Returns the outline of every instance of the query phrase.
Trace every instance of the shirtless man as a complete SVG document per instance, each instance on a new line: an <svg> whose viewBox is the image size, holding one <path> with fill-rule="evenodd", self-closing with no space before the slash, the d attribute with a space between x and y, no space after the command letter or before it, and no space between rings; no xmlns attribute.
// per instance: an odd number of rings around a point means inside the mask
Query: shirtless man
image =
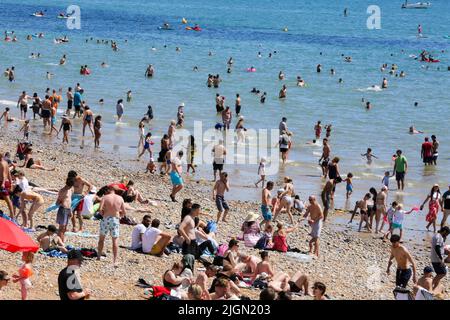
<svg viewBox="0 0 450 320"><path fill-rule="evenodd" d="M189 254L193 255L197 258L198 252L198 245L196 241L195 224L194 218L201 214L201 208L199 204L193 204L191 209L189 213L183 219L178 229L179 233L180 233L184 240L182 247L182 251L183 255Z"/></svg>
<svg viewBox="0 0 450 320"><path fill-rule="evenodd" d="M323 221L325 222L328 215L329 209L331 208L332 196L333 191L336 185L335 180L331 179L326 182L326 183L321 194L322 201L324 206L324 212L323 210L324 217Z"/></svg>
<svg viewBox="0 0 450 320"><path fill-rule="evenodd" d="M262 191L261 207L262 215L264 220L260 223L260 228L262 229L264 225L271 222L272 218L272 211L271 190L273 189L274 185L273 181L268 181L265 188Z"/></svg>
<svg viewBox="0 0 450 320"><path fill-rule="evenodd" d="M321 135L322 129L321 121L318 121L314 128L315 134L315 139L318 140L319 140Z"/></svg>
<svg viewBox="0 0 450 320"><path fill-rule="evenodd" d="M416 285L414 286L413 291L414 298L421 287L431 293L433 293L433 271L432 267L428 266L424 268L423 276L419 278Z"/></svg>
<svg viewBox="0 0 450 320"><path fill-rule="evenodd" d="M71 111L73 107L74 93L73 95L72 89L73 88L69 87L67 93L66 91L67 102L67 106L66 115L70 116L71 115Z"/></svg>
<svg viewBox="0 0 450 320"><path fill-rule="evenodd" d="M321 158L319 160L319 164L321 165L323 177L326 177L328 174L328 164L330 157L331 150L328 143L328 139L324 137L323 142L323 149Z"/></svg>
<svg viewBox="0 0 450 320"><path fill-rule="evenodd" d="M4 200L7 204L10 215L12 218L14 212L13 205L10 198L11 186L12 181L11 174L9 170L9 166L7 161L4 159L4 155L0 152L0 200Z"/></svg>
<svg viewBox="0 0 450 320"><path fill-rule="evenodd" d="M394 257L397 263L396 280L396 287L406 288L411 277L411 272L413 276L413 282L415 285L417 281L416 274L416 265L410 253L404 246L400 244L400 236L396 234L392 235L390 240L392 245L391 246L391 253L388 264L387 270L387 274L390 275L390 270ZM412 272L410 266L412 266Z"/></svg>
<svg viewBox="0 0 450 320"><path fill-rule="evenodd" d="M81 214L79 210L77 210L78 205L81 201L85 195L92 189L93 185L80 176L73 170L68 172L68 177L72 177L74 180L71 209L74 214L73 214L71 219L72 223L72 232L76 232L76 219L77 217L81 228L79 230L81 233L83 226L83 219ZM76 212L76 217L75 215ZM85 192L86 189L86 193Z"/></svg>
<svg viewBox="0 0 450 320"><path fill-rule="evenodd" d="M220 178L215 184L213 190L213 199L216 203L216 204L218 211L216 223L219 223L220 219L223 213L223 217L222 221L227 223L226 218L227 216L229 211L229 207L227 202L225 201L224 197L224 193L229 191L229 186L228 175L225 171L220 174Z"/></svg>
<svg viewBox="0 0 450 320"><path fill-rule="evenodd" d="M69 177L66 179L66 183L63 188L59 190L56 202L56 205L58 205L58 210L56 220L56 222L59 226L58 235L64 242L64 235L66 231L68 222L72 214L71 211L71 202L73 190L74 179Z"/></svg>
<svg viewBox="0 0 450 320"><path fill-rule="evenodd" d="M381 228L382 227L378 228L380 224L381 218L385 216L387 211L386 205L387 195L387 186L382 186L381 191L377 194L376 201L376 217L375 215L376 224L375 233L381 232Z"/></svg>
<svg viewBox="0 0 450 320"><path fill-rule="evenodd" d="M310 225L312 229L310 234L312 238L309 243L309 254L313 253L313 245L314 247L314 254L319 258L319 238L321 233L322 225L324 219L324 215L321 207L316 200L315 196L311 195L309 198L310 205L307 208L305 213L304 218L310 217L308 220L308 224Z"/></svg>
<svg viewBox="0 0 450 320"><path fill-rule="evenodd" d="M18 106L20 106L21 118L21 119L25 119L26 118L26 114L28 110L28 99L32 99L32 97L27 95L26 92L27 91L23 91L18 100Z"/></svg>
<svg viewBox="0 0 450 320"><path fill-rule="evenodd" d="M294 223L293 218L291 211L292 205L293 207L294 188L291 177L285 177L284 180L285 185L284 187L284 191L281 195L281 199L280 204L277 209L274 216L274 221L276 221L278 216L280 213L282 209L286 209L286 213L288 214L290 221L290 222L293 226Z"/></svg>
<svg viewBox="0 0 450 320"><path fill-rule="evenodd" d="M117 267L118 245L118 238L120 234L119 228L120 226L120 218L126 216L125 204L123 198L115 193L114 189L112 187L108 187L108 188L100 203L99 213L103 216L103 218L100 223L100 234L98 244L98 255L97 260L100 260L103 252L104 242L106 237L108 233L111 233L112 241L113 257L113 261L114 267Z"/></svg>
<svg viewBox="0 0 450 320"><path fill-rule="evenodd" d="M52 127L51 124L51 119L52 107L52 103L48 94L47 96L46 94L45 99L42 104L41 117L42 117L44 126L44 131L48 126Z"/></svg>
<svg viewBox="0 0 450 320"><path fill-rule="evenodd" d="M241 99L239 94L236 94L235 109L236 116L239 116L241 111Z"/></svg>
<svg viewBox="0 0 450 320"><path fill-rule="evenodd" d="M57 234L57 228L53 225L49 225L46 232L42 233L37 237L37 241L39 242L40 246L41 249L45 251L58 250L64 253L68 253L68 251L65 247L65 244Z"/></svg>
<svg viewBox="0 0 450 320"><path fill-rule="evenodd" d="M260 259L252 255L242 254L240 257L240 262L236 265L235 269L242 272L242 276L245 277L253 277L257 269L257 265L262 261Z"/></svg>

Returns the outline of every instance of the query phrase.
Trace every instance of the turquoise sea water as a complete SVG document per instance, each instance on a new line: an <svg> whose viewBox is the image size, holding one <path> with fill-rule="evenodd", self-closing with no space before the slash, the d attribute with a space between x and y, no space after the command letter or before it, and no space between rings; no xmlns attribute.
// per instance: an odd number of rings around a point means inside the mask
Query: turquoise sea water
<svg viewBox="0 0 450 320"><path fill-rule="evenodd" d="M449 106L450 100L449 39L443 37L450 34L450 3L445 0L435 0L429 10L400 10L402 1L383 0L375 1L258 1L143 1L43 1L3 0L0 4L0 30L14 30L20 39L17 43L0 41L0 69L15 65L17 81L12 83L0 78L0 106L11 105L16 116L15 102L21 91L44 93L45 88L66 88L80 82L86 92L84 97L95 113L104 115L104 149L130 159L136 156L137 122L151 103L156 117L151 126L156 142L155 151L159 151L159 138L175 115L180 102L185 102L186 128L192 130L193 120L203 120L203 127L212 127L217 121L214 98L217 91L226 97L234 111L234 95L240 92L247 128L277 128L281 117L287 116L290 130L295 133L294 148L290 154L291 162L273 180L287 174L293 177L297 189L304 199L310 193L318 194L321 187L320 170L316 164L322 148L304 145L314 136L313 127L317 120L333 124L332 152L341 158L341 175L350 171L355 175L354 184L355 192L350 202L345 203L344 186L338 186L336 207L352 206L371 186L379 187L384 170L392 170L391 156L397 148L402 149L409 161L410 170L407 177L407 187L403 194L391 194L407 205L414 205L423 200L433 183L439 183L445 190L450 180ZM259 191L249 187L256 179L257 165L228 166L234 191L230 198L259 200ZM420 146L425 135L410 135L406 132L411 124L428 135L435 134L441 143L438 167L424 167L420 158ZM64 20L55 17L71 3L81 7L81 30L67 30ZM133 101L125 105L124 125L117 126L115 122L115 102L129 90L133 91ZM381 30L367 30L367 7L373 4L381 7ZM418 55L423 48L431 51L442 63L424 64L410 58L411 54ZM396 63L407 74L406 78L396 78L380 71L382 63ZM208 73L221 74L223 81L219 90L208 89L205 84ZM90 39L117 39L120 51L114 53L108 45L84 41ZM359 155L369 146L379 158L369 167ZM361 90L380 83L383 77L388 77L389 89L382 92L369 92ZM425 211L406 222L410 228L423 228ZM197 23L203 28L202 32L185 31L181 22L183 16L192 24ZM261 105L258 98L248 92L254 87L268 93L266 104ZM145 68L150 63L154 65L156 73L153 80L144 79ZM90 66L92 73L88 78L78 75L81 64ZM70 38L69 44L55 45L52 38L66 35ZM283 83L288 87L287 99L281 102L277 97ZM300 74L308 84L308 88L297 88L294 81ZM25 41L26 35L44 31L45 38ZM226 62L231 55L235 62L232 74L226 74ZM200 176L210 178L210 165L199 166ZM156 29L164 22L170 22L176 30L162 31ZM373 107L368 113L360 102L363 97L372 103ZM46 18L36 18L29 15L38 10L46 10ZM63 54L67 54L68 62L64 67L56 65ZM425 38L417 38L417 24L422 24ZM74 135L71 146L77 149L80 143L79 134ZM31 52L41 52L41 59L28 59ZM341 54L353 56L353 63L344 62ZM286 81L279 81L277 75L281 69L286 75ZM89 139L84 142L87 150L93 149L93 142ZM323 72L317 75L315 68L318 63L323 64ZM247 73L245 69L251 66L257 67L257 73ZM56 74L50 81L44 77L47 71ZM102 107L96 103L101 97L106 101ZM349 17L342 16L346 6L349 10ZM336 69L336 75L330 76L330 68ZM110 68L99 67L104 60ZM199 72L192 71L193 66L199 66ZM338 84L338 78L343 78L344 84ZM268 53L278 51L269 59ZM262 58L256 56L260 50Z"/></svg>

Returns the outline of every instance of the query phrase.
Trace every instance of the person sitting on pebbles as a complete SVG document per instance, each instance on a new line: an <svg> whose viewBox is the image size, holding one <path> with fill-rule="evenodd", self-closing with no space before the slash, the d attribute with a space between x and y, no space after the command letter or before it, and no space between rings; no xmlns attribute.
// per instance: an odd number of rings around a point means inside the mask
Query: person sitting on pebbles
<svg viewBox="0 0 450 320"><path fill-rule="evenodd" d="M48 252L53 250L57 250L64 253L68 253L68 251L65 246L64 242L62 240L57 234L57 230L56 226L52 225L49 225L46 231L42 233L37 237L37 241L39 242L40 247L43 251Z"/></svg>

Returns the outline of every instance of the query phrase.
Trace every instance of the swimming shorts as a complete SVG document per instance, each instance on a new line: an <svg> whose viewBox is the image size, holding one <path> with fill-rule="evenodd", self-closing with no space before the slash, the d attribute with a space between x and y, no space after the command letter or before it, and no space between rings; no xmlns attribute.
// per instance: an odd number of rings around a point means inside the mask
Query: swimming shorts
<svg viewBox="0 0 450 320"><path fill-rule="evenodd" d="M396 181L399 181L404 180L405 174L405 172L397 172L396 170Z"/></svg>
<svg viewBox="0 0 450 320"><path fill-rule="evenodd" d="M412 273L411 267L407 269L397 269L396 274L396 286L404 288L406 288L409 281L411 277Z"/></svg>
<svg viewBox="0 0 450 320"><path fill-rule="evenodd" d="M100 235L103 236L107 236L109 232L113 238L118 238L120 234L119 230L120 222L119 218L108 216L110 217L103 218L100 222Z"/></svg>
<svg viewBox="0 0 450 320"><path fill-rule="evenodd" d="M82 111L81 110L81 105L75 105L74 107L76 112Z"/></svg>
<svg viewBox="0 0 450 320"><path fill-rule="evenodd" d="M447 268L445 264L439 263L434 263L433 261L432 265L434 270L437 275L443 275L447 274Z"/></svg>
<svg viewBox="0 0 450 320"><path fill-rule="evenodd" d="M20 110L26 113L28 110L28 105L26 104L21 104L20 106Z"/></svg>
<svg viewBox="0 0 450 320"><path fill-rule="evenodd" d="M60 206L58 209L56 220L56 223L60 225L65 226L68 224L69 219L71 215L71 209L69 208L65 208Z"/></svg>
<svg viewBox="0 0 450 320"><path fill-rule="evenodd" d="M346 187L346 191L349 192L353 192L353 188L352 184L347 184Z"/></svg>
<svg viewBox="0 0 450 320"><path fill-rule="evenodd" d="M272 213L270 207L269 207L266 205L261 205L261 207L262 215L265 221L271 221L272 219Z"/></svg>
<svg viewBox="0 0 450 320"><path fill-rule="evenodd" d="M78 194L74 193L73 195L72 193L71 204L71 210L74 211L75 211L77 207L83 198L84 196L82 194Z"/></svg>
<svg viewBox="0 0 450 320"><path fill-rule="evenodd" d="M311 225L312 229L311 233L310 234L312 238L319 238L321 233L322 226L323 220L321 219Z"/></svg>
<svg viewBox="0 0 450 320"><path fill-rule="evenodd" d="M402 230L402 224L394 223L393 222L391 226L393 230L394 229L398 229Z"/></svg>
<svg viewBox="0 0 450 320"><path fill-rule="evenodd" d="M174 186L182 185L183 184L183 180L181 176L175 171L171 171L170 174L171 181Z"/></svg>
<svg viewBox="0 0 450 320"><path fill-rule="evenodd" d="M216 171L218 170L221 171L223 170L223 164L219 164L214 161L213 164L213 170Z"/></svg>
<svg viewBox="0 0 450 320"><path fill-rule="evenodd" d="M56 123L56 118L57 117L53 116L52 115L51 120L52 125L55 125Z"/></svg>
<svg viewBox="0 0 450 320"><path fill-rule="evenodd" d="M69 110L72 109L73 105L73 100L68 100L67 103L67 107Z"/></svg>
<svg viewBox="0 0 450 320"><path fill-rule="evenodd" d="M216 206L219 212L224 212L225 210L229 210L229 207L223 196L220 195L216 195Z"/></svg>
<svg viewBox="0 0 450 320"><path fill-rule="evenodd" d="M0 189L0 196L4 197L8 197L10 193L11 183L9 180L6 180L5 183L5 188Z"/></svg>
<svg viewBox="0 0 450 320"><path fill-rule="evenodd" d="M301 291L301 288L298 287L295 282L291 281L288 281L288 283L290 287L290 292L297 293Z"/></svg>
<svg viewBox="0 0 450 320"><path fill-rule="evenodd" d="M42 118L47 119L51 117L51 113L50 110L46 109L42 109L41 114Z"/></svg>
<svg viewBox="0 0 450 320"><path fill-rule="evenodd" d="M281 148L280 146L280 149L279 149L281 153L284 153L288 151L290 149L286 148Z"/></svg>

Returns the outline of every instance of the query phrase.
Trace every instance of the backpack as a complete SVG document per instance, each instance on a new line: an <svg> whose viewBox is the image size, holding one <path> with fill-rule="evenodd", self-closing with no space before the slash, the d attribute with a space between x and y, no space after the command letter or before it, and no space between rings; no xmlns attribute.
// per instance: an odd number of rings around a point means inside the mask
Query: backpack
<svg viewBox="0 0 450 320"><path fill-rule="evenodd" d="M225 254L228 249L228 244L222 244L218 247L217 252L217 256L221 257L223 258Z"/></svg>

